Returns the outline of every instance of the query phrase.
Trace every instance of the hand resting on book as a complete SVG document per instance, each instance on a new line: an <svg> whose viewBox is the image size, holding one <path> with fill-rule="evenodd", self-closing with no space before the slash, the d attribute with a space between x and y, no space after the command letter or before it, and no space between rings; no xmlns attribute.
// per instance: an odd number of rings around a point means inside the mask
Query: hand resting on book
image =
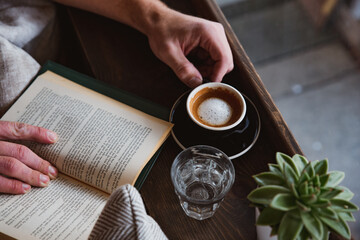
<svg viewBox="0 0 360 240"><path fill-rule="evenodd" d="M10 122L4 121L0 121L0 193L22 194L27 192L31 189L30 185L40 187L45 187L49 184L50 180L57 176L57 169L53 167L50 163L42 159L25 146L2 140L29 140L47 144L55 143L57 141L57 137L56 133L43 128L21 123Z"/></svg>

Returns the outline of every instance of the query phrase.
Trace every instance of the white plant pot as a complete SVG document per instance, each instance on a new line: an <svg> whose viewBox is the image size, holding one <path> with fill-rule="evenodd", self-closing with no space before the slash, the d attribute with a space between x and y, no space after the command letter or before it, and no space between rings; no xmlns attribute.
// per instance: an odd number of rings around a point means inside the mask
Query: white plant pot
<svg viewBox="0 0 360 240"><path fill-rule="evenodd" d="M257 240L275 240L278 238L275 236L270 237L271 231L271 227L269 226L260 226L256 225L257 235ZM256 216L256 220L257 220L260 214L260 212L258 208L256 208L255 212Z"/></svg>

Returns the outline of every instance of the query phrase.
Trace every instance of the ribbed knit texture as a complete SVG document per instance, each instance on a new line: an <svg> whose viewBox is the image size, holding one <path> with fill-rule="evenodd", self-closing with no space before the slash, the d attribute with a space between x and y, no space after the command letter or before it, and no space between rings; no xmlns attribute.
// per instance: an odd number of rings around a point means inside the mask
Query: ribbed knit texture
<svg viewBox="0 0 360 240"><path fill-rule="evenodd" d="M130 185L125 185L114 191L103 210L93 229L89 239L93 240L97 239L101 240L112 239L142 239L156 240L167 239L157 223L147 214L141 197L138 191Z"/></svg>

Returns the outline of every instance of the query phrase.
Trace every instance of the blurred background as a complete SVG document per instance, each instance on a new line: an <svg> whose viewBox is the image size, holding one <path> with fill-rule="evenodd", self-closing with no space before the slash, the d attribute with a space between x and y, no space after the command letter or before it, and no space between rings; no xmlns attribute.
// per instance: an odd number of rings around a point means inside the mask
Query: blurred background
<svg viewBox="0 0 360 240"><path fill-rule="evenodd" d="M360 0L345 1L339 0L216 0L244 48L304 153L309 160L329 159L329 170L337 170L345 172L345 178L340 185L348 187L355 195L352 201L360 207ZM360 239L360 212L353 214L358 221L350 224L353 239Z"/></svg>

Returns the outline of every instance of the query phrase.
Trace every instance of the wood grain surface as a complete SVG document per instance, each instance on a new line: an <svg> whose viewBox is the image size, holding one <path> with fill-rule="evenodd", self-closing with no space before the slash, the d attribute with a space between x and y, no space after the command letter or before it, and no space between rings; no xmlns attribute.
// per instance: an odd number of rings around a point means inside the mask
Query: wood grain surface
<svg viewBox="0 0 360 240"><path fill-rule="evenodd" d="M222 13L214 1L208 0L180 1L171 0L165 1L169 6L182 12L222 23L225 29L233 52L235 67L233 71L225 77L223 81L236 87L253 101L259 112L261 120L261 130L259 138L253 148L243 156L233 160L236 173L236 179L234 185L216 213L212 218L201 221L193 220L185 215L174 192L170 177L170 167L175 157L181 150L170 136L167 141L157 161L140 191L148 212L159 224L169 239L256 239L254 208L250 207L246 195L257 186L251 176L267 169L267 163L275 161L275 152L280 151L291 155L302 152L283 119L242 47ZM70 8L68 12L86 62L91 72L94 77L111 85L125 90L170 108L179 96L188 89L184 84L180 82L170 68L156 58L150 50L146 37L132 28L108 19L86 12Z"/></svg>

